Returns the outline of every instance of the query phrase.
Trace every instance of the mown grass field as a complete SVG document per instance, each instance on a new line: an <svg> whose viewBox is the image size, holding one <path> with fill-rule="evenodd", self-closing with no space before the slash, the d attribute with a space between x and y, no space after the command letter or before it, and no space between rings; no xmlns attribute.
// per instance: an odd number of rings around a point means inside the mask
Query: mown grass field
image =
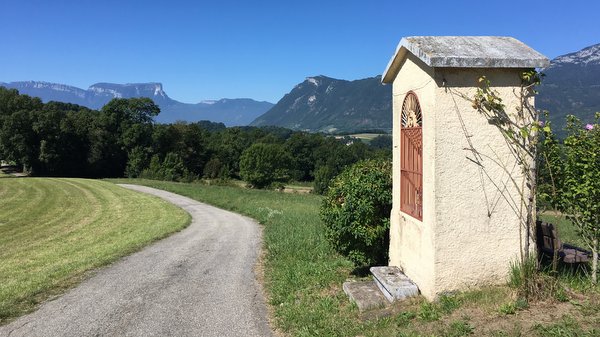
<svg viewBox="0 0 600 337"><path fill-rule="evenodd" d="M388 134L378 133L361 133L357 134L351 134L350 137L358 138L362 140L366 140L369 141L379 136L385 135L389 135Z"/></svg>
<svg viewBox="0 0 600 337"><path fill-rule="evenodd" d="M149 243L181 229L188 225L191 219L186 212L160 199L125 189L104 181L78 179L20 178L0 178L0 324L6 323L11 319L32 310L39 303L80 282L90 270L110 263L141 248Z"/></svg>
<svg viewBox="0 0 600 337"><path fill-rule="evenodd" d="M495 287L443 297L436 303L430 303L420 298L397 304L385 309L363 314L359 313L355 305L350 304L341 288L341 283L352 276L352 266L349 261L335 253L325 239L323 225L317 215L322 198L315 195L282 193L274 191L251 190L234 186L213 186L142 180L116 180L122 182L135 183L166 190L253 217L264 225L264 245L266 252L264 259L265 284L276 327L286 335L297 336L540 336L600 336L600 297L598 289L591 289L571 297L568 301L560 302L550 299L524 307L516 301L514 291L507 287Z"/></svg>
<svg viewBox="0 0 600 337"><path fill-rule="evenodd" d="M338 139L341 139L347 136L359 139L367 144L371 144L369 143L375 138L379 136L384 136L389 135L391 134L379 133L356 133L358 134L353 134L334 136Z"/></svg>

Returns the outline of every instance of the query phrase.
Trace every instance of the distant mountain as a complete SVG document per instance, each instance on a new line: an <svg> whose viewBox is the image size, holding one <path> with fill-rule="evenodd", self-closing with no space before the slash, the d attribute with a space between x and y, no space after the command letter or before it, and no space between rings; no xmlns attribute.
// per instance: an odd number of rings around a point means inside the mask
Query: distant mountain
<svg viewBox="0 0 600 337"><path fill-rule="evenodd" d="M78 104L98 110L112 98L150 97L160 106L162 111L156 120L161 122L210 120L216 122L222 122L228 126L243 125L265 126L271 125L315 132L351 132L377 129L382 130L392 130L392 99L391 86L383 86L380 82L381 76L352 81L340 80L324 76L309 77L296 86L275 105L268 102L258 102L251 99L225 99L188 104L171 99L164 91L160 83L115 84L107 83L96 83L86 90L67 85L43 82L24 82L0 83L0 86L18 89L22 93L39 97L45 102L52 100ZM544 71L545 75L536 100L536 107L550 111L550 118L558 135L565 135L560 131L565 125L565 116L572 113L586 122L592 121L595 112L600 111L600 43L573 53L557 57Z"/></svg>
<svg viewBox="0 0 600 337"><path fill-rule="evenodd" d="M91 86L86 90L62 84L35 81L0 83L0 86L17 89L20 93L41 98L43 102L58 101L77 104L94 109L99 109L114 98L150 97L161 109L161 113L157 118L157 122L168 123L179 120L190 121L209 120L215 122L221 122L228 126L247 125L253 120L271 108L274 104L267 102L259 102L248 98L236 99L223 99L211 101L205 101L195 104L182 103L172 99L165 93L161 83L138 83L126 84L98 83Z"/></svg>
<svg viewBox="0 0 600 337"><path fill-rule="evenodd" d="M250 124L255 126L272 125L299 130L333 132L377 129L390 130L392 126L391 101L391 86L381 86L380 77L376 77L353 81L339 80L323 76L309 77L296 86L271 109ZM536 102L537 107L549 111L555 129L559 136L564 136L565 117L568 114L574 114L586 122L591 122L596 111L600 111L600 43L577 52L558 57L551 61L551 65L543 71L546 75L542 82Z"/></svg>
<svg viewBox="0 0 600 337"><path fill-rule="evenodd" d="M575 52L558 57L551 61L551 65L542 72L546 75L543 79L536 102L536 106L549 112L549 118L552 122L557 133L562 134L561 130L565 125L565 115L572 114L577 116L585 122L592 122L595 112L600 111L600 43Z"/></svg>
<svg viewBox="0 0 600 337"><path fill-rule="evenodd" d="M392 101L391 86L382 86L381 76L352 81L335 79L324 76L309 77L303 82L297 85L267 112L253 121L251 125L256 126L273 125L298 130L330 132L355 131L378 129L390 130L392 123L391 105Z"/></svg>

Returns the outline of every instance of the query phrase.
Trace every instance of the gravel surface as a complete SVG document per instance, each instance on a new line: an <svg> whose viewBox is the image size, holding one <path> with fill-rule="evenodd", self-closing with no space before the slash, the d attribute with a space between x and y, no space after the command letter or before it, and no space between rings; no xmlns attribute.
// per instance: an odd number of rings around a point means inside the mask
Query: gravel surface
<svg viewBox="0 0 600 337"><path fill-rule="evenodd" d="M176 336L271 336L264 297L253 271L261 244L261 229L255 221L237 214L206 205L185 197L152 188L134 185L120 185L127 188L158 196L181 207L192 215L192 224L182 231L160 241L101 270L78 286L55 300L46 302L36 311L0 328L0 336Z"/></svg>

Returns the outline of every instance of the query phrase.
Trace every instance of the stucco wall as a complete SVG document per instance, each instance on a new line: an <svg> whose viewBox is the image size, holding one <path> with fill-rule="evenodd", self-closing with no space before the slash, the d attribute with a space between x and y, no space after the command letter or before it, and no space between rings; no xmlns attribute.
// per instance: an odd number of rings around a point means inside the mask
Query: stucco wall
<svg viewBox="0 0 600 337"><path fill-rule="evenodd" d="M491 81L493 88L499 92L508 111L513 112L519 101L514 91L520 86L520 69L475 69L431 68L409 53L393 83L393 179L394 183L390 235L390 265L398 266L417 284L422 294L431 300L444 291L463 290L484 284L505 283L510 263L518 258L521 242L519 218L506 199L519 203L519 195L509 178L506 168L517 182L521 180L521 173L502 136L496 128L488 123L485 117L472 108L472 103L463 97L473 97L480 77L484 74ZM423 115L423 222L400 212L400 114L404 97L411 90L417 94ZM467 158L476 159L470 148L479 152L479 165Z"/></svg>
<svg viewBox="0 0 600 337"><path fill-rule="evenodd" d="M434 166L430 164L434 157L433 147L435 134L431 132L435 123L434 116L431 112L435 104L435 95L436 85L433 79L433 70L411 54L409 54L393 83L393 208L391 214L390 243L390 265L397 266L401 268L407 276L417 283L422 293L432 293L434 284L434 247L433 224L435 215L432 207L424 209L423 221L420 221L400 212L400 115L404 98L409 91L413 91L418 97L422 112L423 124L431 127L430 132L423 128L423 152L424 160L423 183L424 187L423 204L431 206L434 202L433 184L434 178Z"/></svg>
<svg viewBox="0 0 600 337"><path fill-rule="evenodd" d="M483 284L505 283L510 263L518 258L520 251L520 223L514 209L506 199L518 202L520 198L518 191L510 179L507 170L515 181L522 182L522 174L503 137L495 126L489 124L484 116L474 110L470 101L461 96L473 97L480 77L485 75L502 98L508 112L514 112L520 101L515 94L521 82L519 69L463 69L435 68L435 78L438 86L435 92L436 101L435 162L435 283L436 293L453 290L459 290ZM469 148L479 152L478 158Z"/></svg>

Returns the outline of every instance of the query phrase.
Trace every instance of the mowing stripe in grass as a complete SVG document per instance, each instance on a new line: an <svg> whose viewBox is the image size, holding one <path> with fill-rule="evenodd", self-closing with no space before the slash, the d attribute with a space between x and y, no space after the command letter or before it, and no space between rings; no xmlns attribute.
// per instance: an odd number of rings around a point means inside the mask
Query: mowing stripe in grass
<svg viewBox="0 0 600 337"><path fill-rule="evenodd" d="M130 191L106 182L81 179L18 178L20 179L1 179L0 195L0 248L0 323L5 323L10 319L31 310L41 301L77 283L86 271L110 263L123 256L131 253L151 242L183 228L189 223L189 215L182 210L158 198Z"/></svg>

